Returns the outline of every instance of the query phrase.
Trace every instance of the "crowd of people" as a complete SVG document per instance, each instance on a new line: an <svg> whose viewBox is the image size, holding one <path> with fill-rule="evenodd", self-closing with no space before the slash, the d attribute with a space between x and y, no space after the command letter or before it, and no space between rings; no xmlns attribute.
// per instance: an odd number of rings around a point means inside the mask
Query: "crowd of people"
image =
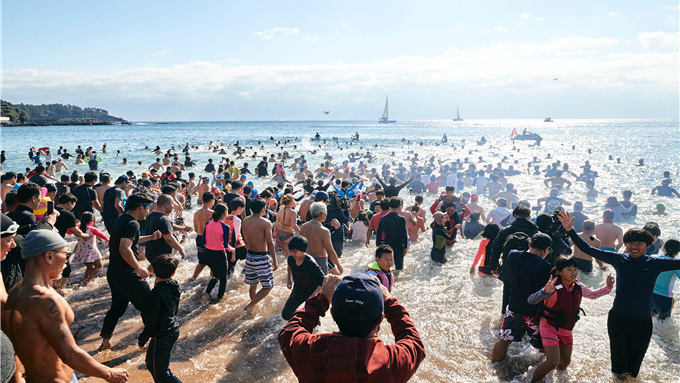
<svg viewBox="0 0 680 383"><path fill-rule="evenodd" d="M446 164L414 154L405 165L374 167L375 155L354 152L338 162L328 153L316 169L302 155L294 156L284 151L263 158L251 173L245 147L231 144L234 159L209 160L202 172L186 172L196 165L189 153L198 147L186 144L181 151L153 149L160 158L139 175L132 170L116 176L97 171L100 158L93 149L76 148L77 159L88 159L88 173L58 174L70 170L63 162L73 157L65 148L58 149L59 160L51 160L52 153L30 148L29 157L36 164L24 173L2 173L2 304L3 354L13 347L12 381L78 381L74 371L114 382L128 381L126 370L106 367L79 348L69 328L75 317L64 296L74 284L86 288L105 268L111 303L101 325L101 350L111 348L116 326L130 303L139 311L145 327L138 337L138 347L146 352L146 366L155 382L179 382L170 369L171 352L180 334L177 316L181 293L178 281L173 277L191 239L195 241L198 260L191 280L199 279L207 265L210 275L201 298L201 304L220 304L230 279L241 278L249 287L249 303L242 309L252 313L274 288L274 275L283 256L290 294L280 315L286 322L278 337L284 356L300 381L408 381L425 357L425 346L406 310L392 295L412 246L428 234L432 243L430 257L436 268L446 265L448 252L459 240L481 240L469 274L503 281L502 326L490 358L493 363L505 359L508 347L528 335L533 346L545 353L545 360L534 370L532 381L540 380L555 368L566 369L570 363L574 329L582 297L595 299L610 293L616 285L616 295L608 320L612 372L619 378L638 375L652 333L652 314L663 320L671 315L675 275L680 276L680 241L661 239L661 228L654 222L624 232L619 223L636 218L638 209L629 190L608 198L599 224L583 214L583 201L569 202L561 194L574 183L582 182L589 188L585 200L593 198L595 173L587 162L578 176L557 160L543 171L530 163L527 169L537 171L549 193L534 204L520 197L510 178L518 171L500 164L479 167L465 159ZM346 246L369 247L375 259L362 272L346 275L342 260ZM592 290L578 281L578 272L591 273L593 257L601 269L615 271L601 288ZM314 335L313 330L329 307L340 332ZM675 193L669 173L651 193L671 199ZM378 336L383 318L388 320L396 344L386 346ZM70 280L73 268L85 267L81 281ZM225 156L227 146L210 143L209 150ZM412 194L414 204L407 207L400 195ZM427 195L434 203L423 207ZM192 225L184 222L193 211ZM3 377L8 367L3 356ZM156 278L152 288L147 278Z"/></svg>

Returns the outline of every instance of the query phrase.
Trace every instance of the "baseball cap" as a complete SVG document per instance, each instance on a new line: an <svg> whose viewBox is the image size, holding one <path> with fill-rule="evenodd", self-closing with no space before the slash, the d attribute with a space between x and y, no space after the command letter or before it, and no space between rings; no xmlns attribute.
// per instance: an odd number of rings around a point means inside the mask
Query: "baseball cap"
<svg viewBox="0 0 680 383"><path fill-rule="evenodd" d="M433 214L433 218L436 223L441 226L443 226L445 222L444 223L444 219L446 215L446 213L439 211L438 211Z"/></svg>
<svg viewBox="0 0 680 383"><path fill-rule="evenodd" d="M472 201L477 201L479 200L479 196L476 194L471 194L470 199Z"/></svg>
<svg viewBox="0 0 680 383"><path fill-rule="evenodd" d="M326 201L328 201L329 197L329 196L326 192L320 191L316 193L315 198L315 202Z"/></svg>
<svg viewBox="0 0 680 383"><path fill-rule="evenodd" d="M33 230L27 234L22 243L22 259L29 259L49 251L60 249L67 246L67 242L56 232L49 230Z"/></svg>
<svg viewBox="0 0 680 383"><path fill-rule="evenodd" d="M129 179L127 176L123 175L118 177L114 184L119 184L126 183L130 180Z"/></svg>
<svg viewBox="0 0 680 383"><path fill-rule="evenodd" d="M360 273L356 273L344 277L337 286L332 297L332 305L334 311L342 312L365 316L369 318L376 318L380 316L384 309L383 295L379 283L367 274Z"/></svg>

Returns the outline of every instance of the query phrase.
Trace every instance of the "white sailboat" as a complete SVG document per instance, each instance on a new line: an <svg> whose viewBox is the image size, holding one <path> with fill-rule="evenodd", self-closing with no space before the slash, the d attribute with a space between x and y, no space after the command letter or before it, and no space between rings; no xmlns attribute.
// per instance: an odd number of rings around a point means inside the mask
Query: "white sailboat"
<svg viewBox="0 0 680 383"><path fill-rule="evenodd" d="M396 123L396 120L389 120L388 109L388 99L386 96L386 102L384 110L382 117L377 121L380 123Z"/></svg>
<svg viewBox="0 0 680 383"><path fill-rule="evenodd" d="M457 109L457 116L454 120L453 118L453 121L463 121L463 120L460 116L458 108Z"/></svg>

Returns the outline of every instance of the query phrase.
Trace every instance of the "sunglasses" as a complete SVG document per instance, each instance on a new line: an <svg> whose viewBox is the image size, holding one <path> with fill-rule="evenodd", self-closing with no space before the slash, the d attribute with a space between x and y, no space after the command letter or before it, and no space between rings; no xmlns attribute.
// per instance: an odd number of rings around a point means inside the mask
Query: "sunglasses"
<svg viewBox="0 0 680 383"><path fill-rule="evenodd" d="M69 258L73 255L74 251L52 251L55 253L61 253L65 254L67 261L71 259Z"/></svg>

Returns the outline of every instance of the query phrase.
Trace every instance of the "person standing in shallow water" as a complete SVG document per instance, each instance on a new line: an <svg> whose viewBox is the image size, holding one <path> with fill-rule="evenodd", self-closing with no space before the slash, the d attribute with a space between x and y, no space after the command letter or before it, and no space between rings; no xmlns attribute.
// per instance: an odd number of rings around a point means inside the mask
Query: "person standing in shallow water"
<svg viewBox="0 0 680 383"><path fill-rule="evenodd" d="M652 234L640 229L630 229L622 236L626 252L622 254L593 248L580 238L573 229L573 219L568 212L561 211L558 218L574 244L583 252L613 266L617 273L616 294L613 306L609 313L607 324L610 346L612 371L618 379L624 379L628 376L637 377L652 334L651 306L652 294L657 277L661 272L680 269L680 259L653 258L645 253L653 241Z"/></svg>
<svg viewBox="0 0 680 383"><path fill-rule="evenodd" d="M249 311L260 301L268 295L274 285L273 273L278 267L275 249L272 237L272 222L262 217L266 212L266 203L263 199L258 197L251 204L251 208L252 214L243 220L242 231L247 250L246 260L244 269L245 277L245 283L250 285L249 293L251 301L243 310ZM262 284L262 288L258 292L257 285Z"/></svg>
<svg viewBox="0 0 680 383"><path fill-rule="evenodd" d="M120 317L124 314L130 301L141 313L147 308L147 300L150 290L145 280L149 275L148 271L139 263L138 244L161 238L161 232L157 231L149 235L140 236L140 221L144 220L150 211L154 200L146 194L138 193L130 196L125 204L126 213L120 216L114 223L109 242L110 248L109 263L107 271L107 278L111 291L111 307L106 314L100 335L103 339L99 349L107 349L111 347L110 340Z"/></svg>

